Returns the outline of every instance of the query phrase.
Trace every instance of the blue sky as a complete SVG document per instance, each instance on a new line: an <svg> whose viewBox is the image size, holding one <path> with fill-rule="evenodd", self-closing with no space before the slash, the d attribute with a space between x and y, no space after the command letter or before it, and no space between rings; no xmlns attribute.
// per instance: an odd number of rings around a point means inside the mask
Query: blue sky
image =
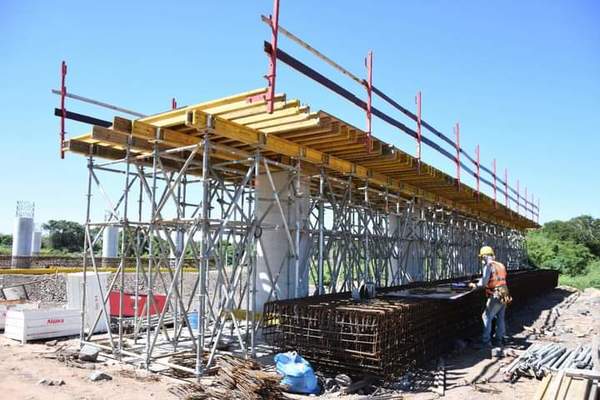
<svg viewBox="0 0 600 400"><path fill-rule="evenodd" d="M511 184L518 180L541 200L541 222L584 214L600 217L600 3L592 1L505 1L501 2L455 1L402 2L394 1L281 1L281 24L360 76L364 74L363 58L371 48L374 52L374 84L411 109L417 89L423 91L423 118L450 136L453 123L461 121L461 145L471 153L480 143L482 162L491 167L492 158L497 158L499 174L508 166ZM272 1L157 2L10 1L0 1L0 49L2 156L0 160L0 232L11 232L16 200L36 201L36 220L61 219L84 221L85 159L68 154L64 161L58 157L59 120L51 114L59 99L49 91L59 85L59 62L65 58L69 66L67 82L69 91L147 113L168 110L172 96L182 106L263 86L267 63L261 44L270 34L258 16L271 13ZM281 64L277 89L312 106L314 110L325 109L362 128L365 120L363 112ZM280 46L362 97L362 89L287 40L281 39ZM376 122L375 135L409 152L414 152L414 141L386 124ZM424 147L423 158L453 175L453 165ZM113 113L70 102L67 108L110 120ZM69 135L84 133L87 127L69 122Z"/></svg>

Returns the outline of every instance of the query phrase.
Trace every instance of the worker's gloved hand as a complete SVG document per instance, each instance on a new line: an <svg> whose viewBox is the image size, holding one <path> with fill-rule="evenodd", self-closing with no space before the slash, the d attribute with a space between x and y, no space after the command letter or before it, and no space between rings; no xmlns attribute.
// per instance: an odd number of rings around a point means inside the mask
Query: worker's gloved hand
<svg viewBox="0 0 600 400"><path fill-rule="evenodd" d="M477 287L477 285L475 283L471 282L470 282L468 286L469 286L469 288L473 289Z"/></svg>

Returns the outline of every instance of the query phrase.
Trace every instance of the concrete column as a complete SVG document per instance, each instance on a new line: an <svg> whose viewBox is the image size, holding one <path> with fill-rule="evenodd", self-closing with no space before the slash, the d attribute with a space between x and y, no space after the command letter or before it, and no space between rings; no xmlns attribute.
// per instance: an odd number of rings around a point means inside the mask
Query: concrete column
<svg viewBox="0 0 600 400"><path fill-rule="evenodd" d="M177 264L176 263L175 259L181 255L183 251L184 239L184 232L182 231L176 231L171 234L171 237L175 245L175 251L174 253L172 249L170 249L170 254L169 256L173 265Z"/></svg>
<svg viewBox="0 0 600 400"><path fill-rule="evenodd" d="M38 231L34 231L32 239L32 256L39 256L41 249L42 232Z"/></svg>
<svg viewBox="0 0 600 400"><path fill-rule="evenodd" d="M257 268L256 308L258 312L262 312L264 304L267 300L272 289L276 291L279 299L294 298L296 281L296 259L291 255L292 251L280 209L274 202L273 188L267 175L263 174L257 178L257 201L259 218L265 213L271 204L273 205L262 222L265 227L262 232L261 243L258 247ZM302 228L307 222L310 205L308 179L301 178L301 197L294 199L292 186L288 185L290 174L285 171L280 172L273 172L272 176L276 191L280 191L279 196L286 219L292 243L295 243L295 230L297 217L296 208L300 206L299 219ZM302 232L300 238L298 295L303 298L309 294L309 264L308 255L310 248L310 238L308 233ZM278 280L274 288L270 278ZM274 292L271 296L271 301L276 298ZM275 226L277 229L269 229L268 226ZM292 196L290 201L287 199Z"/></svg>
<svg viewBox="0 0 600 400"><path fill-rule="evenodd" d="M32 243L34 227L34 221L32 217L16 217L13 232L12 257L12 261L11 263L13 268L17 268L28 267L30 264L30 258L32 254Z"/></svg>
<svg viewBox="0 0 600 400"><path fill-rule="evenodd" d="M114 266L114 261L118 255L118 244L119 228L115 226L106 226L103 231L102 250L102 265L107 267Z"/></svg>

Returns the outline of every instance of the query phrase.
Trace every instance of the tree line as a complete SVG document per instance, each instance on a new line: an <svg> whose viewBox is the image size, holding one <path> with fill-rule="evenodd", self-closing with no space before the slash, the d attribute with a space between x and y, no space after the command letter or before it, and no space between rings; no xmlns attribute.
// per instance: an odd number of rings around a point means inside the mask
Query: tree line
<svg viewBox="0 0 600 400"><path fill-rule="evenodd" d="M600 219L596 219L588 215L582 215L566 221L553 221L545 223L541 229L529 231L526 237L527 250L530 264L540 267L556 269L569 276L577 276L592 272L600 273ZM84 226L76 222L63 220L51 220L41 226L46 232L42 244L43 252L50 253L82 253L85 234ZM0 252L9 253L12 245L12 235L0 234ZM166 246L166 242L161 244Z"/></svg>
<svg viewBox="0 0 600 400"><path fill-rule="evenodd" d="M51 220L42 225L42 229L48 233L42 239L42 253L49 254L59 254L80 253L83 251L84 235L84 226L76 222L63 220ZM0 253L10 253L13 239L11 234L0 234Z"/></svg>
<svg viewBox="0 0 600 400"><path fill-rule="evenodd" d="M583 215L566 221L552 221L544 224L541 229L528 232L527 237L527 248L530 263L536 266L555 269L566 275L575 276L593 273L600 273L600 219L596 219L588 215Z"/></svg>

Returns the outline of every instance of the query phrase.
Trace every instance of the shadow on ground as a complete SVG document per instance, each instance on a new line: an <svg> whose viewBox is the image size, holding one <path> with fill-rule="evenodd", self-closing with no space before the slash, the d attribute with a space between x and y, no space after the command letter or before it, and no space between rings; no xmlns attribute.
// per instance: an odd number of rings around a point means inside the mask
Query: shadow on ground
<svg viewBox="0 0 600 400"><path fill-rule="evenodd" d="M474 384L499 379L498 375L503 364L503 358L492 357L491 349L476 350L472 345L479 341L479 336L468 338L457 338L455 350L442 356L444 360L446 390L456 387ZM532 344L529 340L532 333L528 331L524 327L533 325L544 313L560 303L574 292L556 287L553 291L532 298L520 306L510 306L506 318L508 339L504 347L504 352L509 353L513 350L524 350ZM430 364L414 370L410 373L411 387L410 392L416 393L431 391L432 387L436 387L440 374L438 364L440 360L432 360ZM547 328L551 323L551 313L547 312L541 325ZM484 389L476 388L483 391Z"/></svg>

